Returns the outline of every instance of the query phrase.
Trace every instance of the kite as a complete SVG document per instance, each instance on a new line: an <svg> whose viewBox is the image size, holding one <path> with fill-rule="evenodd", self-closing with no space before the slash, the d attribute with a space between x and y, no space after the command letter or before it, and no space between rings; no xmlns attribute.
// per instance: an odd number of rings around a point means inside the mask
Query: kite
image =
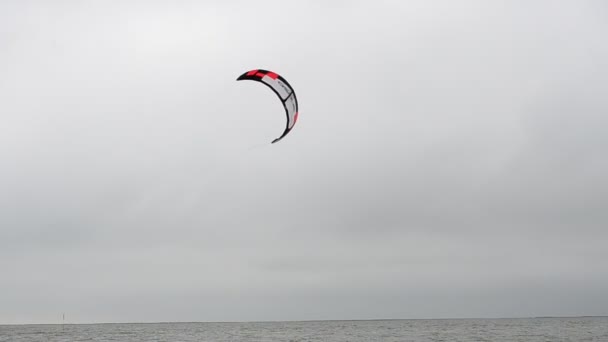
<svg viewBox="0 0 608 342"><path fill-rule="evenodd" d="M237 81L244 80L250 80L260 82L267 86L278 96L282 103L287 117L286 127L282 135L273 141L271 143L276 143L288 134L294 126L298 118L298 102L294 91L290 84L281 76L271 71L260 69L256 69L244 73L236 79Z"/></svg>

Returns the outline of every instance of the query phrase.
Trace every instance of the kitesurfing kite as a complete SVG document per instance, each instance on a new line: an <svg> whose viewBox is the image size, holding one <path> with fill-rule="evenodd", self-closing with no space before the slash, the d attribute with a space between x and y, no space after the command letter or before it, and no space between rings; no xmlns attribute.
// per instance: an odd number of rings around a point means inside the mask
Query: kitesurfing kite
<svg viewBox="0 0 608 342"><path fill-rule="evenodd" d="M251 80L263 83L271 89L279 98L284 106L287 119L286 127L282 135L273 141L271 143L276 143L288 134L294 126L298 117L298 102L294 91L290 84L281 76L271 71L260 69L256 69L244 73L236 79L238 80Z"/></svg>

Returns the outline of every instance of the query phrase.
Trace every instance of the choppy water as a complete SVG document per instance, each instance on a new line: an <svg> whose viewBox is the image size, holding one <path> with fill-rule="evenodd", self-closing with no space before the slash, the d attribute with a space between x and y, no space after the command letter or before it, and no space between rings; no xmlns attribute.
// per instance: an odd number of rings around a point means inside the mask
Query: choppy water
<svg viewBox="0 0 608 342"><path fill-rule="evenodd" d="M232 323L166 323L144 324L100 324L78 325L29 325L0 326L0 340L13 342L26 341L154 341L160 342L187 341L321 341L326 342L349 341L417 341L421 342L440 341L490 341L494 342L509 341L543 342L586 341L608 342L608 317L584 317L580 318L489 319L419 320L336 321L288 322Z"/></svg>

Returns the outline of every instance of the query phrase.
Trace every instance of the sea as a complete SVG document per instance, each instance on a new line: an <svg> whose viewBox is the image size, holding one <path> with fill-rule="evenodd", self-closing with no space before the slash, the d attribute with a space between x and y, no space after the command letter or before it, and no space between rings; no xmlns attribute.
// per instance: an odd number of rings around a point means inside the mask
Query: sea
<svg viewBox="0 0 608 342"><path fill-rule="evenodd" d="M608 342L608 317L574 317L570 318L474 319L446 319L339 321L263 322L221 323L127 323L40 325L0 325L0 342L41 341L60 341L64 342L87 341L144 341L167 342L208 341L222 342L227 341L293 341L311 342L374 341L425 342L446 341L539 342L591 341Z"/></svg>

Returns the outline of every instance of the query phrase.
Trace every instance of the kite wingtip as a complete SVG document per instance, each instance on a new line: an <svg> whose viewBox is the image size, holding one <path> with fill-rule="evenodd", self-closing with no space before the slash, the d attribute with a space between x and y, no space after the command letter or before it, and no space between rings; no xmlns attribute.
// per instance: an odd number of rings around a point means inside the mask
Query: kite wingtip
<svg viewBox="0 0 608 342"><path fill-rule="evenodd" d="M270 143L273 144L274 144L282 139L284 136L280 136L282 137L277 138Z"/></svg>

